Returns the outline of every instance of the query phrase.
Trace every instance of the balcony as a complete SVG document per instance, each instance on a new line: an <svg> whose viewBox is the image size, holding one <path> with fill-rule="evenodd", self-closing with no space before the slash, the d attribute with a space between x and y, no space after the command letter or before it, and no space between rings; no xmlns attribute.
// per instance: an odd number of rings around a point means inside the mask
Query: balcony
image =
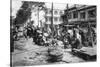
<svg viewBox="0 0 100 67"><path fill-rule="evenodd" d="M91 21L95 22L96 21L96 17L93 17L89 18L76 18L68 19L69 24L70 23L74 23L83 22L93 22Z"/></svg>

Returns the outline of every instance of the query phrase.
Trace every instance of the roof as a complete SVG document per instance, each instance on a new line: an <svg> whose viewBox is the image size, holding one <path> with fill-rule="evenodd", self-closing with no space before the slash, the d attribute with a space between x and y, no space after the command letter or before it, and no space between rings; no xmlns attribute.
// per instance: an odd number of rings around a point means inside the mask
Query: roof
<svg viewBox="0 0 100 67"><path fill-rule="evenodd" d="M92 8L96 8L96 5L89 6L85 5L84 5L80 7L75 7L75 6L68 9L68 10L68 11L75 10L79 10L77 11L88 9ZM65 10L66 12L67 10L67 9Z"/></svg>

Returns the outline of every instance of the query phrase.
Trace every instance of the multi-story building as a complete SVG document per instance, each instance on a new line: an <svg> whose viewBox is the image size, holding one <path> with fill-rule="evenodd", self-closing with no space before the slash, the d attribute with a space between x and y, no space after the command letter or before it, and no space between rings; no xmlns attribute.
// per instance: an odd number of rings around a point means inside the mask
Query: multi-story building
<svg viewBox="0 0 100 67"><path fill-rule="evenodd" d="M59 24L63 23L61 16L63 13L64 15L64 10L57 9L53 9L53 11L52 13L52 9L49 9L49 7L46 11L46 15L45 16L46 20L46 24L48 28L52 23L52 21L54 26L58 26ZM51 14L53 13L53 15Z"/></svg>
<svg viewBox="0 0 100 67"><path fill-rule="evenodd" d="M82 6L78 7L80 6L77 7L75 6L71 8L70 7L67 11L66 9L65 12L68 12L68 24L76 24L81 26L85 26L89 24L93 26L96 26L96 6L92 5L93 6L88 6L84 5Z"/></svg>
<svg viewBox="0 0 100 67"><path fill-rule="evenodd" d="M61 16L64 12L64 10L54 9L53 10L53 24L56 25L61 24L62 23L62 19ZM48 9L46 13L46 22L47 24L51 24L51 18L52 16L51 9Z"/></svg>
<svg viewBox="0 0 100 67"><path fill-rule="evenodd" d="M97 17L96 12L96 6L95 5L89 6L84 5L80 7L73 6L75 7L73 7L65 10L66 15L65 13L65 18L68 20L64 23L67 23L67 25L63 25L68 29L68 28L72 28L78 25L78 26L80 29L80 30L84 32L85 40L87 41L87 45L92 45L93 46L96 42L96 15ZM72 27L69 26L72 25Z"/></svg>

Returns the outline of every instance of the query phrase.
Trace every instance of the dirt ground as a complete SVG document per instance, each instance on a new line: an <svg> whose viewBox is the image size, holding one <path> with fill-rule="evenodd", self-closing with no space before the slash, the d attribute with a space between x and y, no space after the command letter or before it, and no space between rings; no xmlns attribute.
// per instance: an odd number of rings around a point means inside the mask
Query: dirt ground
<svg viewBox="0 0 100 67"><path fill-rule="evenodd" d="M15 49L13 53L12 54L12 65L13 67L22 66L27 66L38 65L51 64L70 63L85 62L85 60L83 60L83 59L76 56L71 53L71 49L64 49L60 47L55 48L57 49L52 49L53 48L43 46L39 46L34 43L33 42L31 37L30 39L26 40L24 40L16 41L14 45L15 45L16 48ZM49 62L47 61L50 57L48 53L48 49L51 49L51 54L53 55L53 54L57 55L56 54L60 56L61 53L61 56L60 61L54 62Z"/></svg>

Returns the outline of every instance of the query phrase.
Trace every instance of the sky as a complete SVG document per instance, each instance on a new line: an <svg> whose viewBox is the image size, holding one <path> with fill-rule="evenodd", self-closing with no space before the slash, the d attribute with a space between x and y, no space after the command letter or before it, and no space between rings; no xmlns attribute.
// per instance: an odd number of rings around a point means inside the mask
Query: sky
<svg viewBox="0 0 100 67"><path fill-rule="evenodd" d="M59 9L63 10L66 9L67 5L67 3L53 3L53 8L55 9ZM49 8L51 8L52 3L46 3L46 6ZM72 3L68 4L68 7L71 7L75 4L70 4Z"/></svg>
<svg viewBox="0 0 100 67"><path fill-rule="evenodd" d="M12 0L12 8L11 6L12 12L12 16L16 17L16 14L17 12L20 8L22 4L22 2L20 2L25 0ZM58 3L54 3L53 5L54 9L59 9L64 10L65 9L67 4L61 3L62 4ZM45 3L47 8L51 8L51 4L53 3L46 3L48 2ZM69 7L73 5L74 4L69 4ZM33 0L33 2L34 2L34 1Z"/></svg>
<svg viewBox="0 0 100 67"><path fill-rule="evenodd" d="M59 9L64 10L65 9L67 4L65 4L53 3L53 7L55 9ZM49 8L51 8L52 4L52 3L46 3L46 7Z"/></svg>
<svg viewBox="0 0 100 67"><path fill-rule="evenodd" d="M22 4L21 0L12 0L12 8L11 6L12 12L12 16L16 17L16 14L17 12L20 8Z"/></svg>

